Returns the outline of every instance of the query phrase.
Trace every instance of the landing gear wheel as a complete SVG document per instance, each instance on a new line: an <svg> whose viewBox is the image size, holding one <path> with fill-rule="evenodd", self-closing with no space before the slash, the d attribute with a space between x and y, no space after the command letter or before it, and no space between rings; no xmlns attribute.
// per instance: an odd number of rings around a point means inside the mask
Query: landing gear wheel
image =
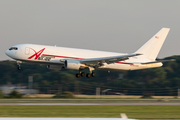
<svg viewBox="0 0 180 120"><path fill-rule="evenodd" d="M90 78L91 76L91 74L89 73L85 75L87 76L85 77Z"/></svg>
<svg viewBox="0 0 180 120"><path fill-rule="evenodd" d="M81 76L80 72L79 74L78 72L76 75L77 78L80 78Z"/></svg>
<svg viewBox="0 0 180 120"><path fill-rule="evenodd" d="M93 76L91 77L94 77L96 76L96 73L94 72L93 71L91 75Z"/></svg>
<svg viewBox="0 0 180 120"><path fill-rule="evenodd" d="M22 61L16 61L17 63L17 69L20 70L21 70L21 65Z"/></svg>
<svg viewBox="0 0 180 120"><path fill-rule="evenodd" d="M21 70L21 67L19 66L16 67L18 68L16 69Z"/></svg>
<svg viewBox="0 0 180 120"><path fill-rule="evenodd" d="M81 74L82 78L83 77L86 75L83 71Z"/></svg>

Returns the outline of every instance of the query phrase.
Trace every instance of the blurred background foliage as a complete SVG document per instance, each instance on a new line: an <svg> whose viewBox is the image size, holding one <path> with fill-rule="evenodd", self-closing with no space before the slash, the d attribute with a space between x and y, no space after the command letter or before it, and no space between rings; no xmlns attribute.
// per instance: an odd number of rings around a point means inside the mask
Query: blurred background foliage
<svg viewBox="0 0 180 120"><path fill-rule="evenodd" d="M28 78L29 76L33 76L33 88L36 89L40 90L41 93L45 92L45 90L50 89L57 89L61 91L61 92L65 91L69 91L84 94L82 93L91 94L95 94L95 91L96 87L100 87L103 89L110 88L115 90L116 89L128 88L129 92L133 87L133 90L138 89L144 89L153 88L155 89L164 88L168 90L171 88L180 88L180 56L173 56L164 59L176 59L176 61L172 61L163 63L163 67L150 69L131 71L111 71L110 73L106 71L96 70L97 75L96 77L86 78L87 77L76 78L75 75L78 71L74 70L67 70L65 69L60 71L47 69L46 65L33 64L27 63L23 63L22 66L22 70L17 70L17 66L15 61L1 61L0 64L0 85L9 84L7 83L16 84L28 85ZM88 71L85 70L86 74Z"/></svg>

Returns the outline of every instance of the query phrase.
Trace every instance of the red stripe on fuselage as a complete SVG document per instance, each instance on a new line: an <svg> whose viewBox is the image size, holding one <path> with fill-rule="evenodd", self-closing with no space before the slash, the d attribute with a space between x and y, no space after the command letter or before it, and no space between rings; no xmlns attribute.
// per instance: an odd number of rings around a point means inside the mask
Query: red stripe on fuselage
<svg viewBox="0 0 180 120"><path fill-rule="evenodd" d="M63 56L53 55L43 54L43 56L47 56L56 57L66 58L75 59L83 59L85 58L72 57L67 56ZM126 64L133 65L133 63L120 62L115 62L121 64Z"/></svg>
<svg viewBox="0 0 180 120"><path fill-rule="evenodd" d="M66 58L77 59L84 59L82 58L72 57L64 56L52 55L43 54L43 56L47 56L56 57Z"/></svg>

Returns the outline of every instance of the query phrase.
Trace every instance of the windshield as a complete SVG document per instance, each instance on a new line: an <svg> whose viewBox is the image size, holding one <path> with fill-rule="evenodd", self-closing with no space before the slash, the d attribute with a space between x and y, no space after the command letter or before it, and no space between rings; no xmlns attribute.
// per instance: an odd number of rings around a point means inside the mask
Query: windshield
<svg viewBox="0 0 180 120"><path fill-rule="evenodd" d="M18 48L16 47L12 47L8 50L18 50Z"/></svg>

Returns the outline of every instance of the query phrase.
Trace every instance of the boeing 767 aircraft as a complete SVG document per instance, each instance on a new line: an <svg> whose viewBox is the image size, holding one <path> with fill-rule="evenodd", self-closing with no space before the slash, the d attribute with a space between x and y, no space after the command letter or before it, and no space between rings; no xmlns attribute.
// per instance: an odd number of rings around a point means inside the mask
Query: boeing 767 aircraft
<svg viewBox="0 0 180 120"><path fill-rule="evenodd" d="M21 69L20 64L23 62L29 62L42 64L46 64L49 69L61 70L62 69L71 69L80 71L76 74L76 77L83 77L86 75L88 78L92 76L96 76L96 72L92 72L97 69L101 70L105 70L109 71L114 70L118 71L123 70L134 70L151 68L160 67L164 64L161 63L164 61L156 61L156 58L165 40L170 29L168 28L163 28L141 47L135 52L130 54L121 53L107 52L91 50L80 49L72 48L61 47L51 46L42 45L30 44L22 44L16 45L12 47L5 52L8 56L16 60L17 60L18 69L20 70ZM87 69L90 71L86 74L81 71L85 69Z"/></svg>

